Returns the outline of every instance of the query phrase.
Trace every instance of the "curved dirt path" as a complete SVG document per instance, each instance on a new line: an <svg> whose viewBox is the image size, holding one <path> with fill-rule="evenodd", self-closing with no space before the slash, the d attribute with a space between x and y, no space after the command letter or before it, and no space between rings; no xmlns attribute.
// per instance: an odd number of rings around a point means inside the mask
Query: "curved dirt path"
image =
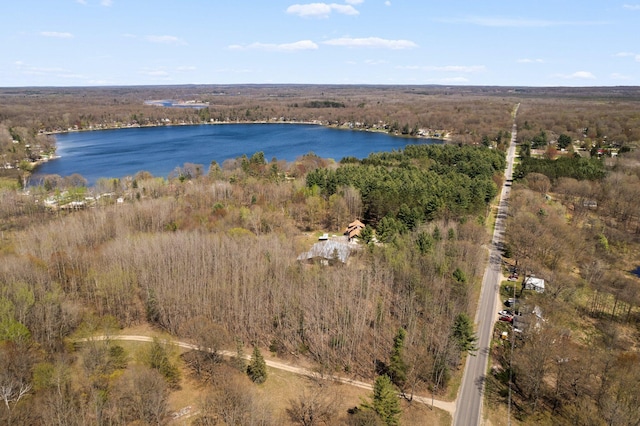
<svg viewBox="0 0 640 426"><path fill-rule="evenodd" d="M373 390L373 385L368 383L344 377L329 375L324 375L306 368L296 366L277 361L271 360L264 358L268 367L314 378L321 378L369 390ZM116 340L142 342L153 342L155 338L141 335L102 335L88 338L77 339L76 341L109 340ZM421 396L414 395L412 400L428 405L432 405L449 413L453 416L455 412L455 402L448 402ZM161 343L172 344L184 349L203 351L211 351L208 349L204 349L200 346L185 342L165 339L158 339ZM218 353L226 357L233 357L237 354L232 351L223 350L219 350ZM244 359L250 359L250 355L244 355Z"/></svg>

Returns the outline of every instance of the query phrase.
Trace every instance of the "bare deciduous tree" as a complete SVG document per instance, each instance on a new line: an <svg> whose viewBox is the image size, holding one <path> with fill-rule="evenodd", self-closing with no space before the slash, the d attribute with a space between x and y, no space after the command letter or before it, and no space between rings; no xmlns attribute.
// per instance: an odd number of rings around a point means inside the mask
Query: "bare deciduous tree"
<svg viewBox="0 0 640 426"><path fill-rule="evenodd" d="M289 408L286 410L289 417L292 422L303 426L330 425L336 416L335 407L336 402L335 397L335 393L328 395L320 388L309 391L303 391L296 400L289 400Z"/></svg>

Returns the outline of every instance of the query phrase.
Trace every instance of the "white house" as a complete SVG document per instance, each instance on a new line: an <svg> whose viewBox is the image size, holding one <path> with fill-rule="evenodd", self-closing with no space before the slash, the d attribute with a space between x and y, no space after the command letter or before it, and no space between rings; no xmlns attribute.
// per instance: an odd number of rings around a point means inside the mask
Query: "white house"
<svg viewBox="0 0 640 426"><path fill-rule="evenodd" d="M524 279L523 284L523 289L526 290L533 290L539 293L543 293L545 289L545 284L544 279L537 278L535 277L528 276Z"/></svg>

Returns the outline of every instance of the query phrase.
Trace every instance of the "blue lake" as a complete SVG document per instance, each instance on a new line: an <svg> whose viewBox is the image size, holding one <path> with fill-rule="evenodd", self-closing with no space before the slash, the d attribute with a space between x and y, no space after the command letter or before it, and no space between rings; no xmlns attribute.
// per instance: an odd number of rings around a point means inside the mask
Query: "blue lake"
<svg viewBox="0 0 640 426"><path fill-rule="evenodd" d="M83 176L92 185L100 178L120 178L133 175L140 171L147 171L155 176L164 177L185 163L203 164L206 171L213 160L221 165L226 160L262 151L267 161L275 157L279 160L293 161L298 157L312 152L323 158L332 158L338 161L344 157L351 156L362 159L374 152L398 150L409 144L442 143L438 140L396 137L383 133L342 130L313 125L295 124L226 124L220 125L170 126L66 133L57 135L57 154L61 157L38 166L30 181L36 185L41 177L48 174L66 176L77 173Z"/></svg>

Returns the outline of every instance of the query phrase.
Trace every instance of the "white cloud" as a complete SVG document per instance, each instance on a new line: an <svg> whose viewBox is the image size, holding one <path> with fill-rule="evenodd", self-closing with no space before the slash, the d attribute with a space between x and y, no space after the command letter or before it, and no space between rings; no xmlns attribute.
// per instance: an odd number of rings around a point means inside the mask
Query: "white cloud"
<svg viewBox="0 0 640 426"><path fill-rule="evenodd" d="M227 47L232 50L261 50L266 51L289 52L308 50L316 50L319 46L311 40L302 40L297 42L280 44L258 43L258 42L247 45L231 45Z"/></svg>
<svg viewBox="0 0 640 426"><path fill-rule="evenodd" d="M179 71L185 72L188 71L195 71L197 68L194 66L180 66L176 69Z"/></svg>
<svg viewBox="0 0 640 426"><path fill-rule="evenodd" d="M534 59L525 58L521 59L518 59L517 62L520 63L544 63L544 60L542 59Z"/></svg>
<svg viewBox="0 0 640 426"><path fill-rule="evenodd" d="M76 0L76 2L80 4L85 5L87 4L86 0Z"/></svg>
<svg viewBox="0 0 640 426"><path fill-rule="evenodd" d="M68 32L55 32L45 31L40 33L40 35L47 37L56 38L73 38L72 34Z"/></svg>
<svg viewBox="0 0 640 426"><path fill-rule="evenodd" d="M391 6L391 1L387 0L384 4L387 6Z"/></svg>
<svg viewBox="0 0 640 426"><path fill-rule="evenodd" d="M396 50L416 48L419 45L409 40L392 40L375 37L361 38L356 38L344 37L342 38L332 39L322 42L325 44L335 46L350 47L383 48Z"/></svg>
<svg viewBox="0 0 640 426"><path fill-rule="evenodd" d="M352 5L356 5L364 3L364 0L345 0L346 3Z"/></svg>
<svg viewBox="0 0 640 426"><path fill-rule="evenodd" d="M579 71L571 74L559 75L557 76L564 79L589 79L591 80L596 79L595 75L590 72L586 71Z"/></svg>
<svg viewBox="0 0 640 426"><path fill-rule="evenodd" d="M172 44L181 45L185 45L188 44L181 39L177 37L168 35L156 36L158 35L149 35L144 38L148 41L153 43Z"/></svg>
<svg viewBox="0 0 640 426"><path fill-rule="evenodd" d="M339 13L347 15L358 15L359 13L353 6L349 5L330 4L332 10L334 10Z"/></svg>
<svg viewBox="0 0 640 426"><path fill-rule="evenodd" d="M469 16L471 17L447 19L449 18L438 19L438 21L446 23L464 23L490 27L525 27L534 28L558 26L580 26L603 25L607 22L599 21L563 21L541 20L521 18L480 16Z"/></svg>
<svg viewBox="0 0 640 426"><path fill-rule="evenodd" d="M620 52L616 54L613 56L618 57L632 57L636 60L634 61L640 62L640 54L629 52Z"/></svg>
<svg viewBox="0 0 640 426"><path fill-rule="evenodd" d="M315 3L303 5L297 4L289 6L286 11L288 13L297 15L303 17L319 17L324 18L328 17L331 13L331 6L327 4L323 3Z"/></svg>
<svg viewBox="0 0 640 426"><path fill-rule="evenodd" d="M295 4L288 7L286 12L290 14L297 15L301 17L322 18L328 18L333 11L347 15L357 15L360 13L350 4L344 5L333 3L330 4L326 3L311 3L307 4ZM351 4L357 4L356 2Z"/></svg>
<svg viewBox="0 0 640 426"><path fill-rule="evenodd" d="M624 4L623 7L624 8L628 10L632 10L636 11L640 10L640 4Z"/></svg>

